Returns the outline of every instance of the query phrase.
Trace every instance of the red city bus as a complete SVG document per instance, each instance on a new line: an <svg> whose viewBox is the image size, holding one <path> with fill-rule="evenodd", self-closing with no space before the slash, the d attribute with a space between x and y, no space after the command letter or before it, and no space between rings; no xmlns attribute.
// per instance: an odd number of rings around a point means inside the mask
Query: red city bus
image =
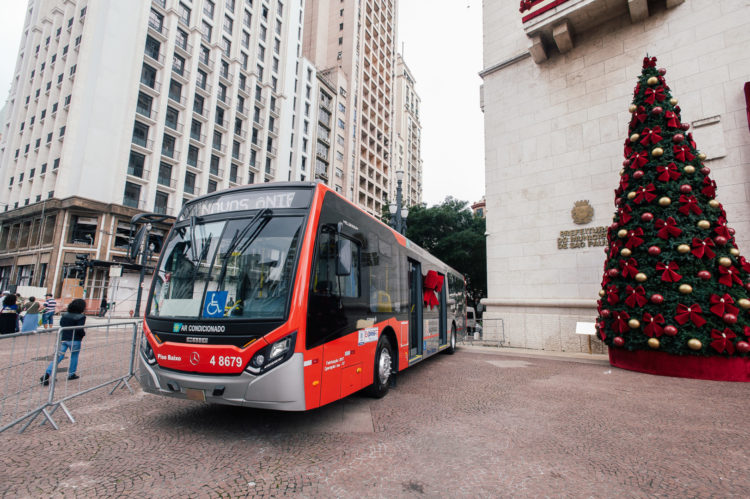
<svg viewBox="0 0 750 499"><path fill-rule="evenodd" d="M139 380L145 391L157 394L226 404L294 411L313 409L365 388L375 397L386 395L394 374L441 351L454 353L457 334L465 329L465 284L463 276L321 183L298 182L252 185L202 196L185 204L162 249L148 299L139 356Z"/></svg>

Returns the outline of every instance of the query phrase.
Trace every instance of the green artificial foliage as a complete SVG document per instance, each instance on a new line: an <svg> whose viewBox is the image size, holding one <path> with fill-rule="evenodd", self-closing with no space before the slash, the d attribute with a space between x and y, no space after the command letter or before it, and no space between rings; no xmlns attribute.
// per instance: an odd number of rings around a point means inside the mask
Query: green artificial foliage
<svg viewBox="0 0 750 499"><path fill-rule="evenodd" d="M654 350L674 355L725 356L747 356L750 322L748 292L750 265L737 251L733 230L727 226L726 213L716 198L716 186L686 125L681 122L680 110L664 78L665 70L656 68L656 59L646 57L634 94L628 137L625 142L625 159L619 187L615 191L616 212L609 230L597 326L598 336L611 348L624 348L628 350Z"/></svg>

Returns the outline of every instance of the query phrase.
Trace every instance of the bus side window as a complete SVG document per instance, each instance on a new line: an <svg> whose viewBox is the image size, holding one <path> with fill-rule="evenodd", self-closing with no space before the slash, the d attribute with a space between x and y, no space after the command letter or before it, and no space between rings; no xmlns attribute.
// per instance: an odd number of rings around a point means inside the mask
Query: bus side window
<svg viewBox="0 0 750 499"><path fill-rule="evenodd" d="M353 298L360 297L360 247L357 242L334 233L323 232L319 236L318 254L313 281L313 290L314 294ZM345 256L342 252L346 252Z"/></svg>

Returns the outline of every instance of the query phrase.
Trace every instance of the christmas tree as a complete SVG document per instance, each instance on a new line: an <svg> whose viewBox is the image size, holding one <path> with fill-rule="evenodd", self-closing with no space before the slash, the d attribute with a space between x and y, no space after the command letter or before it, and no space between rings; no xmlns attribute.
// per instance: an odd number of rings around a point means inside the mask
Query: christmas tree
<svg viewBox="0 0 750 499"><path fill-rule="evenodd" d="M612 365L643 372L706 379L750 381L750 299L750 265L736 247L733 229L728 227L725 210L716 198L716 183L710 178L710 169L702 163L706 156L698 151L687 123L681 122L681 111L664 78L666 70L656 68L656 57L646 57L630 109L632 116L624 149L624 167L616 190L614 223L609 227L603 278L598 307L597 335L608 345Z"/></svg>

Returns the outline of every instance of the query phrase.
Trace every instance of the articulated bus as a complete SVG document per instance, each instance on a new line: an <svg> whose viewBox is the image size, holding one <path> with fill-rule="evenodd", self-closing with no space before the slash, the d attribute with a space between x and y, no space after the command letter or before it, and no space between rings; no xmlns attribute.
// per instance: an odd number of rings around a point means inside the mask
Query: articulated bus
<svg viewBox="0 0 750 499"><path fill-rule="evenodd" d="M377 398L386 395L396 373L442 351L454 353L457 335L465 330L465 282L463 276L321 183L295 182L245 186L204 196L185 203L163 247L148 298L139 353L139 380L145 391L161 395L226 404L291 411L311 410L364 389Z"/></svg>

